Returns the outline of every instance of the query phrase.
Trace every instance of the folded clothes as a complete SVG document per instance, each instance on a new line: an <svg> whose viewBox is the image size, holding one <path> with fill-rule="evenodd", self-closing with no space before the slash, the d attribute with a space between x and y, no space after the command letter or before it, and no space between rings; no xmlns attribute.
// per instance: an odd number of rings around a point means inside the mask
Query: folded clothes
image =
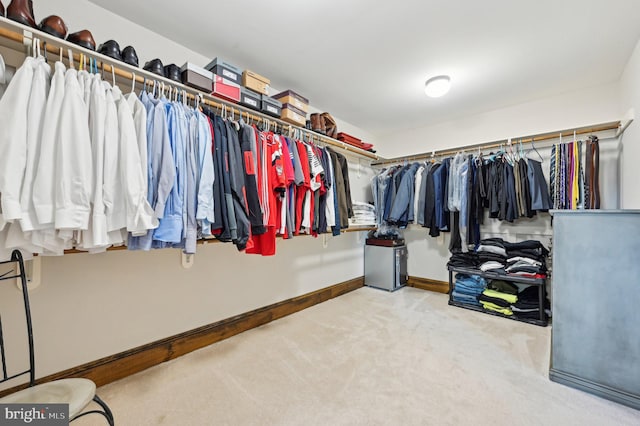
<svg viewBox="0 0 640 426"><path fill-rule="evenodd" d="M523 262L530 265L537 266L542 266L542 262L538 261L534 259L520 256L516 256L512 257L509 257L507 260L508 263L516 264L517 263Z"/></svg>
<svg viewBox="0 0 640 426"><path fill-rule="evenodd" d="M510 304L514 304L518 301L518 296L510 294L503 293L493 290L487 289L485 290L484 290L482 294L486 296L503 300L509 303Z"/></svg>
<svg viewBox="0 0 640 426"><path fill-rule="evenodd" d="M492 280L487 284L487 288L493 290L508 294L517 295L519 290L519 289L515 284L501 280Z"/></svg>
<svg viewBox="0 0 640 426"><path fill-rule="evenodd" d="M540 318L540 312L536 311L537 312L513 312L514 316L521 319L532 319L539 320ZM546 318L546 314L542 318Z"/></svg>
<svg viewBox="0 0 640 426"><path fill-rule="evenodd" d="M507 256L506 250L504 248L496 246L490 245L486 245L480 244L482 245L479 245L476 251L479 252L484 252L496 254L502 256Z"/></svg>
<svg viewBox="0 0 640 426"><path fill-rule="evenodd" d="M470 286L475 286L486 287L487 282L484 278L478 275L456 274L455 278L456 282L460 282Z"/></svg>
<svg viewBox="0 0 640 426"><path fill-rule="evenodd" d="M495 238L487 238L480 241L480 245L493 246L504 248L505 248L505 241L501 238L493 237Z"/></svg>
<svg viewBox="0 0 640 426"><path fill-rule="evenodd" d="M510 266L506 268L506 273L525 272L535 274L542 272L541 267L539 266L530 265L522 262L517 262L517 263Z"/></svg>
<svg viewBox="0 0 640 426"><path fill-rule="evenodd" d="M531 258L535 260L540 260L545 259L548 254L548 251L540 249L523 249L519 250L510 250L508 253L508 257L524 257Z"/></svg>
<svg viewBox="0 0 640 426"><path fill-rule="evenodd" d="M482 263L483 261L494 260L503 262L507 260L507 256L490 252L477 252L476 254L479 262Z"/></svg>
<svg viewBox="0 0 640 426"><path fill-rule="evenodd" d="M537 286L529 286L521 290L518 294L518 301L523 302L528 301L532 301L537 303L539 298L539 287Z"/></svg>
<svg viewBox="0 0 640 426"><path fill-rule="evenodd" d="M504 269L504 264L499 262L493 261L489 261L480 265L480 269L485 272L497 269Z"/></svg>
<svg viewBox="0 0 640 426"><path fill-rule="evenodd" d="M544 247L540 241L534 240L525 240L527 241L515 242L517 243L503 242L504 248L509 251L515 250L538 249L544 249Z"/></svg>
<svg viewBox="0 0 640 426"><path fill-rule="evenodd" d="M540 279L544 279L546 278L546 274L540 273L518 272L511 272L513 273L509 273L509 275L520 276L520 277L529 278Z"/></svg>
<svg viewBox="0 0 640 426"><path fill-rule="evenodd" d="M508 315L509 316L513 315L513 313L510 309L501 307L491 303L487 302L481 302L482 307L487 310L492 311L498 312L504 315Z"/></svg>
<svg viewBox="0 0 640 426"><path fill-rule="evenodd" d="M461 294L472 296L472 297L477 298L478 295L482 293L483 289L479 288L475 288L473 289L458 285L457 284L454 288L455 291Z"/></svg>
<svg viewBox="0 0 640 426"><path fill-rule="evenodd" d="M473 296L469 296L462 294L461 294L454 290L452 293L452 297L455 302L470 304L478 306L480 305L476 298Z"/></svg>
<svg viewBox="0 0 640 426"><path fill-rule="evenodd" d="M488 296L484 294L480 294L479 296L478 294L478 301L481 303L491 303L502 308L511 308L511 303L504 300L500 298L496 298Z"/></svg>
<svg viewBox="0 0 640 426"><path fill-rule="evenodd" d="M523 311L530 310L539 310L540 308L539 303L528 302L523 302L519 301L516 303L511 305Z"/></svg>
<svg viewBox="0 0 640 426"><path fill-rule="evenodd" d="M473 252L467 252L465 253L453 253L449 260L448 266L457 267L469 267L473 268L477 267L480 263L477 254Z"/></svg>

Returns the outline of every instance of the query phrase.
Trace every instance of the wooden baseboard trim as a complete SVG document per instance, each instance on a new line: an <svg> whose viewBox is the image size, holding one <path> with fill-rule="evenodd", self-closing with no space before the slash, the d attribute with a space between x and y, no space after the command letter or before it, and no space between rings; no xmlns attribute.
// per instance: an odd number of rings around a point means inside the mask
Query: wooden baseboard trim
<svg viewBox="0 0 640 426"><path fill-rule="evenodd" d="M149 368L249 330L255 328L360 288L364 286L364 277L359 277L354 279L251 311L138 347L38 379L37 384L67 378L86 378L94 381L99 386L121 379ZM0 397L27 387L26 384L0 391Z"/></svg>
<svg viewBox="0 0 640 426"><path fill-rule="evenodd" d="M424 290L445 294L448 294L449 290L449 284L448 282L429 279L417 277L409 276L407 283L408 286Z"/></svg>

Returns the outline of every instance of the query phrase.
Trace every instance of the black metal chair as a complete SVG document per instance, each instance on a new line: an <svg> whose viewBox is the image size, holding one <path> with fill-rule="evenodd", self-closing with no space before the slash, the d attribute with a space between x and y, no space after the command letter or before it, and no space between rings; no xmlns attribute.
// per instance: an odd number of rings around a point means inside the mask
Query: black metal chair
<svg viewBox="0 0 640 426"><path fill-rule="evenodd" d="M0 404L69 404L69 419L72 421L89 414L99 414L105 417L109 425L114 426L114 417L108 406L96 394L96 385L92 380L80 378L63 379L36 385L35 380L35 367L34 344L26 275L22 254L18 250L14 250L10 261L0 262L0 265L15 263L20 272L16 273L12 270L0 276L0 281L20 279L24 304L29 352L29 369L14 374L8 375L4 336L2 326L2 319L0 315L0 355L2 362L2 377L0 384L24 375L29 375L29 384L27 388L8 395L0 399ZM95 402L101 409L84 411L91 402Z"/></svg>

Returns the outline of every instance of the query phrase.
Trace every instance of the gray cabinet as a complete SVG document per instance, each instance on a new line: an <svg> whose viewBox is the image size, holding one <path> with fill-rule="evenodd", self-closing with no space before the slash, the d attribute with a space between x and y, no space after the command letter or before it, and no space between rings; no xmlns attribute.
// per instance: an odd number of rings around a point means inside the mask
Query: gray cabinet
<svg viewBox="0 0 640 426"><path fill-rule="evenodd" d="M364 258L365 274L365 285L390 291L394 291L406 285L407 279L407 249L405 245L393 247L378 246L372 245L365 245L365 254Z"/></svg>
<svg viewBox="0 0 640 426"><path fill-rule="evenodd" d="M550 379L635 408L640 410L640 211L553 211L553 279L552 288L553 322Z"/></svg>

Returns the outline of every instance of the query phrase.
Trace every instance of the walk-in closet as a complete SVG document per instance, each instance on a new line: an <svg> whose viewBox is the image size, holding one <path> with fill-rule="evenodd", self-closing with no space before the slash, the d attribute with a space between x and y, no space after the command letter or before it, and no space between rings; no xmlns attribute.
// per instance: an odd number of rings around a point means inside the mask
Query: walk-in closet
<svg viewBox="0 0 640 426"><path fill-rule="evenodd" d="M441 2L409 0L386 4L362 2L208 2L203 0L140 2L117 0L0 0L0 425L146 425L640 425L640 271L637 262L640 209L637 159L640 155L640 7L634 0L591 1L545 0L525 5L504 0Z"/></svg>

